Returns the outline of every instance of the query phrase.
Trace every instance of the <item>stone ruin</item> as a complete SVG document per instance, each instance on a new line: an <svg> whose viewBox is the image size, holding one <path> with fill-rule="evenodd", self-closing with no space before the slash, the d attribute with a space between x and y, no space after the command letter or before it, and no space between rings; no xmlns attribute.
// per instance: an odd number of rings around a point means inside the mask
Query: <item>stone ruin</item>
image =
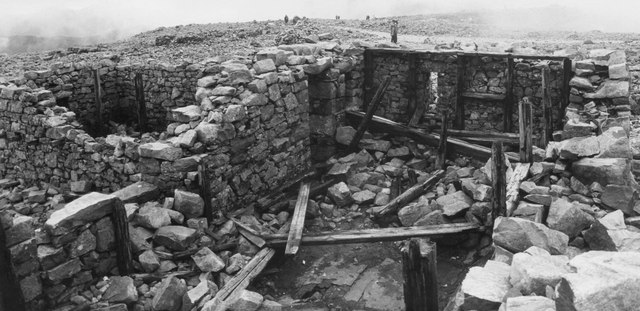
<svg viewBox="0 0 640 311"><path fill-rule="evenodd" d="M418 104L431 104L418 117L419 127L433 130L445 114L453 127L461 92L486 95L466 98L461 127L474 131L518 132L517 123L504 126L504 118L518 120L517 102L526 97L534 103L534 120L542 120L541 69L550 68L555 141L534 148L534 160L519 186L520 198L512 217L489 219L493 191L486 159L454 158L435 187L385 220L403 226L424 226L465 222L492 229L437 240L469 249L470 260L494 255L484 267L471 268L449 310L608 310L631 310L636 304L640 239L635 175L640 155L634 125L639 67L627 64L622 51L594 50L588 55L572 55L571 69L562 61L531 58L515 59L513 84L507 85L505 55L468 55L464 81L458 81L458 54L445 52L418 52L411 57L362 44L343 45L327 40L317 44L285 45L259 52L252 58L213 58L200 63L166 64L151 60L143 64L128 64L109 54L96 63L54 64L51 68L30 72L0 85L0 188L0 216L9 271L14 277L27 310L71 310L80 306L103 310L217 310L217 296L264 246L252 239L252 232L270 234L286 229L292 208L288 203L262 207L262 200L305 174L313 167L325 167L324 175L338 180L324 193L309 200L309 217L320 219L372 215L393 198L394 183L424 182L435 172L436 149L409 138L371 131L363 136L358 153L343 153L356 131L344 112L364 109L385 76L393 79L375 115L403 123L409 121ZM227 306L230 310L281 310L282 305L246 289ZM120 272L118 232L128 232L133 259L130 274ZM123 204L127 226L121 226L114 211ZM119 120L105 136L100 120ZM540 139L542 122L534 121L533 135ZM508 95L513 106L498 104Z"/></svg>

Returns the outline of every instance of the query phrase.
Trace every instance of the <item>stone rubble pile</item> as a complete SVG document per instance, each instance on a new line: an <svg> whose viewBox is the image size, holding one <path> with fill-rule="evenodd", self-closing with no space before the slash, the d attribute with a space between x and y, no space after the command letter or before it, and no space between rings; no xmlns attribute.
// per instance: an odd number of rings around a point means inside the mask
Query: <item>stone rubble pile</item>
<svg viewBox="0 0 640 311"><path fill-rule="evenodd" d="M151 184L140 182L108 195L94 192L82 196L65 205L58 194L52 196L53 188L48 192L33 189L17 190L3 190L0 214L3 226L7 233L7 240L25 298L35 309L37 305L53 310L70 310L78 308L89 308L99 310L200 310L260 249L241 234L232 220L210 223L203 216L204 203L198 194L178 190L158 203L159 189ZM129 232L132 249L134 273L129 276L117 276L116 236L110 216L116 199L123 201L129 223ZM285 211L278 215L266 213L260 217L241 215L238 221L260 233L274 233L288 220L289 214ZM231 305L230 310L257 310L262 304L264 310L281 310L279 304L256 293L246 291ZM18 183L2 179L1 187L15 187ZM216 245L231 245L225 249L214 252ZM16 195L23 195L25 200L16 201ZM35 208L13 208L27 204ZM38 221L46 217L44 224Z"/></svg>

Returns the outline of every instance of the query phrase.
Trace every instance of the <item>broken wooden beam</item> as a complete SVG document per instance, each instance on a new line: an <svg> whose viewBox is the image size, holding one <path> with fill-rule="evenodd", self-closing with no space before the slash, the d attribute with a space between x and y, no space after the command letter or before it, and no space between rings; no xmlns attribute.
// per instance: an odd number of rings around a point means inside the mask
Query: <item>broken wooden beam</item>
<svg viewBox="0 0 640 311"><path fill-rule="evenodd" d="M484 229L475 223L455 223L453 224L446 224L426 226L389 228L353 230L336 231L317 233L308 233L303 236L301 240L301 245L308 246L330 245L356 243L366 243L390 241L399 241L414 237L438 237L446 235L480 231ZM265 239L267 247L281 247L286 245L288 234L272 234L270 235L261 235Z"/></svg>
<svg viewBox="0 0 640 311"><path fill-rule="evenodd" d="M420 143L436 147L439 145L440 135L431 133L427 133L419 129L409 127L381 117L375 116L371 120L370 128L376 131L389 133L394 135L408 137ZM456 138L448 137L447 142L447 149L449 153L457 153L473 157L479 160L486 161L491 157L491 150L490 148L467 142ZM363 118L364 113L357 111L347 111L346 116L353 122L357 122ZM510 161L519 162L519 157L514 155L507 155Z"/></svg>
<svg viewBox="0 0 640 311"><path fill-rule="evenodd" d="M529 173L530 163L517 163L506 188L506 215L511 216L517 207L519 192L519 188L522 181L526 178Z"/></svg>
<svg viewBox="0 0 640 311"><path fill-rule="evenodd" d="M457 57L457 74L456 91L455 114L454 124L453 125L455 129L463 130L465 126L464 122L465 117L464 100L464 86L465 82L466 62L464 55L460 54Z"/></svg>
<svg viewBox="0 0 640 311"><path fill-rule="evenodd" d="M133 272L133 263L128 221L124 204L119 198L114 201L114 208L111 216L114 227L115 240L117 241L116 246L117 264L120 275L127 275Z"/></svg>
<svg viewBox="0 0 640 311"><path fill-rule="evenodd" d="M519 149L520 153L520 162L527 163L531 163L533 160L533 147L532 128L533 124L532 117L532 105L528 98L526 97L520 101L519 106L519 125L520 145Z"/></svg>
<svg viewBox="0 0 640 311"><path fill-rule="evenodd" d="M506 80L505 85L506 91L505 98L503 102L503 132L507 133L512 131L513 123L513 111L514 101L513 90L515 74L515 66L513 58L507 58L507 65Z"/></svg>
<svg viewBox="0 0 640 311"><path fill-rule="evenodd" d="M438 311L438 292L436 244L424 238L412 238L408 242L402 249L403 275L403 287L405 307L405 311Z"/></svg>
<svg viewBox="0 0 640 311"><path fill-rule="evenodd" d="M505 159L505 155L503 151L503 146L501 142L494 142L492 147L491 172L493 193L492 200L492 219L497 219L498 217L507 215L506 208L506 174L507 168Z"/></svg>
<svg viewBox="0 0 640 311"><path fill-rule="evenodd" d="M370 122L377 108L382 100L382 97L386 91L390 84L391 77L386 77L382 84L378 88L374 97L371 102L368 106L366 115L365 115L357 129L357 130L352 139L349 146L351 150L357 149L360 141L364 133L367 129Z"/></svg>
<svg viewBox="0 0 640 311"><path fill-rule="evenodd" d="M439 143L438 148L438 155L436 160L435 167L439 169L445 169L446 165L447 151L447 145L448 129L447 131L448 124L448 120L447 113L443 112L440 135Z"/></svg>
<svg viewBox="0 0 640 311"><path fill-rule="evenodd" d="M400 208L406 205L412 201L416 199L423 194L430 188L437 184L445 175L445 171L439 170L433 173L429 178L420 184L412 187L392 200L386 205L373 208L373 212L375 216L380 217L394 213Z"/></svg>
<svg viewBox="0 0 640 311"><path fill-rule="evenodd" d="M309 182L301 184L292 219L287 244L285 250L285 254L290 255L294 255L298 252L303 232L310 189Z"/></svg>
<svg viewBox="0 0 640 311"><path fill-rule="evenodd" d="M479 131L465 130L447 129L448 135L452 137L459 137L480 138L490 140L496 140L507 141L517 143L519 140L519 135L516 133L507 133L497 132Z"/></svg>
<svg viewBox="0 0 640 311"><path fill-rule="evenodd" d="M550 70L549 66L544 66L542 69L542 97L543 119L544 131L543 129L542 138L540 144L542 146L547 146L548 142L553 141L553 118L551 97L550 74Z"/></svg>
<svg viewBox="0 0 640 311"><path fill-rule="evenodd" d="M142 75L141 73L136 73L134 78L135 96L137 108L136 113L137 111L138 127L139 125L138 131L143 133L148 131L147 124L147 117L145 100L144 91L144 87Z"/></svg>

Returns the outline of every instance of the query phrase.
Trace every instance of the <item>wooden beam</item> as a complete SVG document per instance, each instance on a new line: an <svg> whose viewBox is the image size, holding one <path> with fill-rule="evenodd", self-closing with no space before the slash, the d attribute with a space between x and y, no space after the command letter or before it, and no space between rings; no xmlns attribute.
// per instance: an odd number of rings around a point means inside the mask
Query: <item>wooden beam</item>
<svg viewBox="0 0 640 311"><path fill-rule="evenodd" d="M533 160L533 149L532 128L533 124L532 117L532 107L531 103L527 97L524 97L519 104L519 125L520 145L519 149L521 162L525 163L526 162L531 163Z"/></svg>
<svg viewBox="0 0 640 311"><path fill-rule="evenodd" d="M374 116L371 121L371 129L404 137L408 137L418 142L437 147L439 143L440 134L430 134L415 128L411 128L393 121L380 117ZM447 149L450 154L458 153L473 157L479 160L486 161L491 157L491 149L486 147L470 143L459 139L448 137L447 142ZM346 115L352 122L357 123L363 118L364 113L355 111L347 111ZM507 155L510 161L519 162L519 157L514 155ZM452 130L448 129L448 132Z"/></svg>
<svg viewBox="0 0 640 311"><path fill-rule="evenodd" d="M513 58L507 58L507 66L505 88L506 86L506 95L503 104L503 129L504 133L512 131L513 123L512 117L513 113L514 100L513 91L515 72L515 66Z"/></svg>
<svg viewBox="0 0 640 311"><path fill-rule="evenodd" d="M456 95L455 117L454 124L455 129L463 130L465 126L464 123L465 119L464 102L464 95L463 97L464 90L466 66L466 59L461 55L457 55L457 72Z"/></svg>
<svg viewBox="0 0 640 311"><path fill-rule="evenodd" d="M133 263L131 247L131 241L129 231L128 221L125 208L123 203L120 199L116 199L114 203L113 213L111 218L113 223L116 243L116 253L118 270L121 275L128 275L133 272Z"/></svg>
<svg viewBox="0 0 640 311"><path fill-rule="evenodd" d="M447 129L448 135L454 137L477 138L485 139L490 140L498 140L511 142L518 143L519 141L519 134L515 133L490 132L482 131L459 130L453 129Z"/></svg>
<svg viewBox="0 0 640 311"><path fill-rule="evenodd" d="M290 255L294 255L298 252L301 240L303 233L307 207L310 189L309 183L302 183L300 188L293 215L287 243L285 250L285 254Z"/></svg>
<svg viewBox="0 0 640 311"><path fill-rule="evenodd" d="M374 57L370 49L365 49L364 54L364 73L363 96L363 105L362 110L367 112L368 108L368 104L373 97L373 92L372 94L375 68Z"/></svg>
<svg viewBox="0 0 640 311"><path fill-rule="evenodd" d="M448 118L445 110L442 117L440 137L439 141L438 150L438 156L436 160L435 168L444 170L446 166L447 152L447 139L448 133L447 129L448 125Z"/></svg>
<svg viewBox="0 0 640 311"><path fill-rule="evenodd" d="M468 98L484 100L503 101L505 100L506 96L505 94L482 93L480 93L482 92L464 92L460 95L464 98Z"/></svg>
<svg viewBox="0 0 640 311"><path fill-rule="evenodd" d="M506 215L511 216L517 207L519 192L519 188L522 181L526 178L529 173L530 163L517 163L515 168L506 188Z"/></svg>
<svg viewBox="0 0 640 311"><path fill-rule="evenodd" d="M541 145L546 147L549 142L553 140L552 137L554 125L552 109L550 79L550 69L547 65L542 68L542 98L543 116L544 128L543 132L541 136Z"/></svg>
<svg viewBox="0 0 640 311"><path fill-rule="evenodd" d="M390 241L398 241L413 237L432 237L471 232L476 232L483 229L478 224L472 223L454 223L428 226L369 229L355 230L335 231L320 233L308 233L303 236L301 240L301 245L310 246L343 244L356 243L366 243ZM287 234L274 234L270 235L262 235L269 247L281 247L286 245L287 241Z"/></svg>
<svg viewBox="0 0 640 311"><path fill-rule="evenodd" d="M426 103L422 100L418 101L417 90L418 90L417 81L417 55L412 53L413 54L408 54L408 66L407 87L407 91L408 105L409 109L413 109L413 113L411 118L408 124L410 126L414 126L419 123L420 120L426 109ZM426 76L429 76L429 73L426 73Z"/></svg>
<svg viewBox="0 0 640 311"><path fill-rule="evenodd" d="M506 216L506 173L507 169L505 159L505 155L503 150L503 146L501 142L495 142L492 147L491 171L492 179L493 196L492 201L492 219L496 219L500 216Z"/></svg>
<svg viewBox="0 0 640 311"><path fill-rule="evenodd" d="M363 119L358 127L356 132L350 143L350 149L357 149L359 143L370 122L370 121L374 114L382 99L382 97L389 86L391 81L391 77L386 77L383 83L379 86L373 99L368 107L367 113Z"/></svg>
<svg viewBox="0 0 640 311"><path fill-rule="evenodd" d="M94 102L96 106L96 119L95 130L98 136L102 136L104 133L103 109L102 98L102 90L99 72L98 68L93 70L94 86Z"/></svg>
<svg viewBox="0 0 640 311"><path fill-rule="evenodd" d="M433 173L429 178L420 184L412 187L391 201L387 204L383 206L378 206L373 208L373 212L375 216L379 217L392 214L396 212L400 208L404 206L412 201L416 199L423 194L430 188L436 185L445 175L445 170L438 170Z"/></svg>
<svg viewBox="0 0 640 311"><path fill-rule="evenodd" d="M287 199L288 195L286 192L290 189L294 187L298 187L299 184L305 180L313 177L317 175L315 171L310 171L299 176L285 183L277 188L272 190L270 194L257 200L256 205L259 209L264 210L270 207L275 204Z"/></svg>
<svg viewBox="0 0 640 311"><path fill-rule="evenodd" d="M204 202L204 214L206 218L209 223L213 220L214 216L213 208L211 202L212 197L211 194L211 189L209 179L206 170L205 160L203 158L198 166L199 193L202 198ZM217 210L216 214L220 214L220 210Z"/></svg>
<svg viewBox="0 0 640 311"><path fill-rule="evenodd" d="M137 109L136 111L138 120L139 132L143 133L148 131L147 117L145 100L143 79L142 74L138 72L135 75L134 80L136 105Z"/></svg>
<svg viewBox="0 0 640 311"><path fill-rule="evenodd" d="M403 273L404 282L403 283L405 310L410 311L438 311L438 292L436 244L426 239L412 238L408 242L402 249Z"/></svg>
<svg viewBox="0 0 640 311"><path fill-rule="evenodd" d="M365 50L373 55L388 55L412 53L429 56L434 55L456 55L454 56L462 55L466 57L483 57L506 58L510 58L528 60L542 60L563 61L568 58L565 56L539 55L527 55L521 54L501 53L479 52L463 52L459 50L442 50L438 51L415 49L407 50L409 49L385 48L369 48Z"/></svg>
<svg viewBox="0 0 640 311"><path fill-rule="evenodd" d="M563 61L563 69L562 86L561 93L562 97L562 102L560 106L560 110L563 116L569 104L571 86L569 84L572 77L572 60L566 57ZM562 128L562 118L559 118L557 126L557 128Z"/></svg>

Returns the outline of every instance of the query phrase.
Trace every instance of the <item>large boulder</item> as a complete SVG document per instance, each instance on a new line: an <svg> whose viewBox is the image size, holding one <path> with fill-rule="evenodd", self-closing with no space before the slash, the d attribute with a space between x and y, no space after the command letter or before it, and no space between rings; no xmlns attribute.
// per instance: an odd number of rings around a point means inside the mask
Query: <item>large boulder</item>
<svg viewBox="0 0 640 311"><path fill-rule="evenodd" d="M470 208L473 203L473 199L469 198L463 191L458 191L451 194L439 197L436 201L439 208L442 209L444 215L449 216L454 216L463 212Z"/></svg>
<svg viewBox="0 0 640 311"><path fill-rule="evenodd" d="M353 202L353 199L349 187L343 182L334 185L328 188L327 195L334 203L340 207L345 206Z"/></svg>
<svg viewBox="0 0 640 311"><path fill-rule="evenodd" d="M532 246L537 246L549 252L553 255L559 255L565 253L568 243L569 237L562 232L550 229L542 224L536 223L528 220L512 217L499 217L495 220L493 232L493 240L495 244L508 250L515 253L524 251Z"/></svg>
<svg viewBox="0 0 640 311"><path fill-rule="evenodd" d="M623 127L611 127L597 137L600 151L597 157L602 158L632 158L632 152L628 135Z"/></svg>
<svg viewBox="0 0 640 311"><path fill-rule="evenodd" d="M120 302L125 303L132 303L137 301L138 297L138 293L133 281L134 280L127 276L115 276L110 278L110 283L102 297L102 299L107 301L111 303L116 303Z"/></svg>
<svg viewBox="0 0 640 311"><path fill-rule="evenodd" d="M556 305L559 310L602 311L602 310L615 311L637 310L640 305L640 263L640 252L615 252L591 251L574 257L568 264L577 272L564 275L556 290L557 295Z"/></svg>
<svg viewBox="0 0 640 311"><path fill-rule="evenodd" d="M587 137L576 137L562 141L557 147L560 158L568 160L573 160L584 157L588 157L596 155L600 153L600 150L598 138L594 136Z"/></svg>
<svg viewBox="0 0 640 311"><path fill-rule="evenodd" d="M196 254L192 255L192 258L197 267L203 272L218 272L225 268L225 262L212 251L208 247L204 247L199 250Z"/></svg>
<svg viewBox="0 0 640 311"><path fill-rule="evenodd" d="M45 223L45 227L52 235L58 235L66 233L75 228L97 220L109 214L113 211L113 205L116 199L116 196L93 192L81 197L67 204L61 209L53 212L49 218Z"/></svg>
<svg viewBox="0 0 640 311"><path fill-rule="evenodd" d="M398 212L398 217L400 221L403 226L413 226L419 219L433 211L428 205L428 201L420 200L417 202L411 203L401 208Z"/></svg>
<svg viewBox="0 0 640 311"><path fill-rule="evenodd" d="M583 230L589 227L595 220L592 216L585 212L580 207L581 203L575 202L569 202L565 197L554 200L551 204L549 210L549 214L547 218L547 223L549 228L562 232L569 236L570 239L576 237Z"/></svg>
<svg viewBox="0 0 640 311"><path fill-rule="evenodd" d="M235 311L256 311L261 305L264 300L263 296L258 293L246 290L243 290L240 294L229 306L228 310Z"/></svg>
<svg viewBox="0 0 640 311"><path fill-rule="evenodd" d="M162 311L175 311L180 310L182 302L182 298L187 291L186 283L174 276L169 276L162 281L152 301L153 310Z"/></svg>
<svg viewBox="0 0 640 311"><path fill-rule="evenodd" d="M140 225L146 228L154 230L171 224L171 218L169 214L167 209L162 208L156 204L150 202L142 206L138 211L135 217L136 222Z"/></svg>
<svg viewBox="0 0 640 311"><path fill-rule="evenodd" d="M139 146L139 153L141 157L153 158L161 160L173 161L182 157L182 149L165 142L149 142L151 143L146 143Z"/></svg>
<svg viewBox="0 0 640 311"><path fill-rule="evenodd" d="M533 294L540 295L544 295L546 286L555 287L560 281L563 275L571 271L568 265L569 259L566 255L551 255L546 251L534 246L524 252L513 254L510 273L510 282L512 286L520 290L521 294L528 295Z"/></svg>
<svg viewBox="0 0 640 311"><path fill-rule="evenodd" d="M196 237L196 230L194 229L181 226L166 226L157 230L154 236L154 242L158 244L166 247L172 250L181 251L186 249L189 245L195 241Z"/></svg>
<svg viewBox="0 0 640 311"><path fill-rule="evenodd" d="M461 290L464 295L464 301L462 305L462 310L493 311L498 309L510 287L509 278L510 266L504 263L490 260L486 263L484 267L471 267L461 285Z"/></svg>
<svg viewBox="0 0 640 311"><path fill-rule="evenodd" d="M632 186L621 185L617 185L609 184L604 189L601 199L603 204L611 208L616 209L623 211L626 215L635 215L634 209L635 203L638 198L638 192L636 188Z"/></svg>
<svg viewBox="0 0 640 311"><path fill-rule="evenodd" d="M610 184L624 185L629 183L632 178L630 164L629 160L624 158L584 158L572 163L571 170L574 176L587 186L596 181L603 186Z"/></svg>
<svg viewBox="0 0 640 311"><path fill-rule="evenodd" d="M190 192L180 190L176 189L174 192L174 209L183 214L187 219L196 218L202 216L204 212L204 200L197 194Z"/></svg>
<svg viewBox="0 0 640 311"><path fill-rule="evenodd" d="M617 80L607 80L603 83L602 83L595 93L588 93L584 94L584 98L591 99L618 98L629 96L629 90L630 86L629 81Z"/></svg>

